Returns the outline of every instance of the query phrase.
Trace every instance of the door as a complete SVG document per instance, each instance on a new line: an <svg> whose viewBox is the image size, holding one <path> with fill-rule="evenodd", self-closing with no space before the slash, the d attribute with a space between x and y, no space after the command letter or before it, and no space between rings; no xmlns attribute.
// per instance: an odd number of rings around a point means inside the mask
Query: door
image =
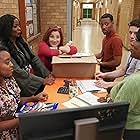
<svg viewBox="0 0 140 140"><path fill-rule="evenodd" d="M83 18L92 18L92 9L83 9Z"/></svg>

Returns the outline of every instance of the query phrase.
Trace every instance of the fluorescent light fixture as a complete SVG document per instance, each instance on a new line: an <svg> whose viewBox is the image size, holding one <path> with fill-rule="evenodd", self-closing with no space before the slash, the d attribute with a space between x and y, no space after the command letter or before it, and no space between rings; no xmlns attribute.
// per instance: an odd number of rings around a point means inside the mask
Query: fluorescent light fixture
<svg viewBox="0 0 140 140"><path fill-rule="evenodd" d="M119 0L119 3L123 2L121 1L123 0Z"/></svg>

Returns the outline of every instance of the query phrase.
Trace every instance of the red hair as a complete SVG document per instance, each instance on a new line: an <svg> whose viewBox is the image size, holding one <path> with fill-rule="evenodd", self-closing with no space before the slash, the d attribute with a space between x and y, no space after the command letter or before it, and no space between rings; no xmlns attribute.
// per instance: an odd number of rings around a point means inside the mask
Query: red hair
<svg viewBox="0 0 140 140"><path fill-rule="evenodd" d="M60 26L54 25L55 26L50 26L46 32L43 37L43 41L46 42L50 47L49 41L49 37L53 31L58 31L60 34L60 43L58 47L61 46L63 46L63 35L62 30Z"/></svg>

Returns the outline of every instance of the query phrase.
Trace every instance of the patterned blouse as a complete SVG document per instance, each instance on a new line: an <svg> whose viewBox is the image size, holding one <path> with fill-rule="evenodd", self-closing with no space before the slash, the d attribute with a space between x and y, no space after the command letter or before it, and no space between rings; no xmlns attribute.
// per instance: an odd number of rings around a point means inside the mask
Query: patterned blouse
<svg viewBox="0 0 140 140"><path fill-rule="evenodd" d="M13 77L9 79L7 79L9 78L5 79L7 90L1 86L0 87L0 118L10 117L11 116L15 116L16 111L18 107L18 105L20 101L20 90L14 78ZM17 138L17 129L11 129L9 130L8 130L0 132L0 140L16 140Z"/></svg>

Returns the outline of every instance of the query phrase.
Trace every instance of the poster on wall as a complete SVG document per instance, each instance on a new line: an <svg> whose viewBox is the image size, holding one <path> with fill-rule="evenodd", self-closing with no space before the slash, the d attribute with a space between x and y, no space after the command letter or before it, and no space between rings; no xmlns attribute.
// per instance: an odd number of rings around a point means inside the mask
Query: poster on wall
<svg viewBox="0 0 140 140"><path fill-rule="evenodd" d="M34 20L33 19L33 11L32 7L26 7L26 18L27 22L30 21Z"/></svg>
<svg viewBox="0 0 140 140"><path fill-rule="evenodd" d="M32 5L32 0L27 0L25 1L26 7L27 5L30 6Z"/></svg>
<svg viewBox="0 0 140 140"><path fill-rule="evenodd" d="M26 12L25 10L26 14L25 13L26 17L26 33L27 39L34 36L35 35L39 33L40 29L40 28L37 27L40 25L39 19L40 21L38 14L39 16L38 12L37 7L38 9L37 5L39 2L39 0L25 0L25 6Z"/></svg>

